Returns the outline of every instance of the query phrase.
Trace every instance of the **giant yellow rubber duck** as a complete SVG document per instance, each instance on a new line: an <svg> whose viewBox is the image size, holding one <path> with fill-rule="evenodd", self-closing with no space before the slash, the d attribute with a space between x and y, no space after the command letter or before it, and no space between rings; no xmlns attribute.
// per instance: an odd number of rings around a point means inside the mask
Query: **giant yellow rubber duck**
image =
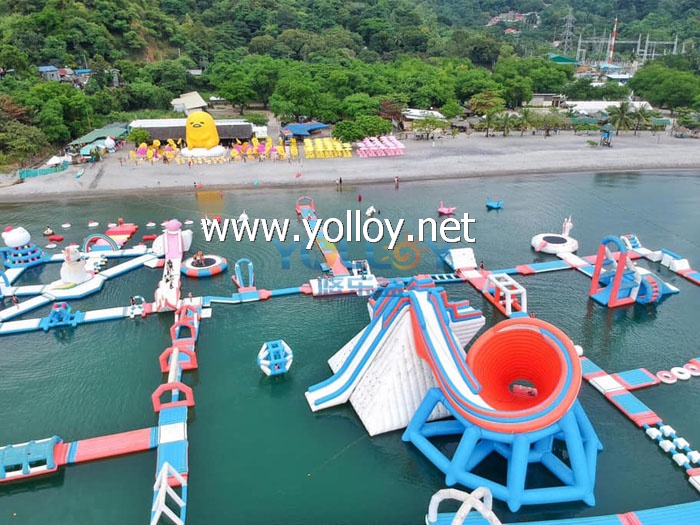
<svg viewBox="0 0 700 525"><path fill-rule="evenodd" d="M209 114L203 111L197 111L192 113L187 117L186 126L186 139L187 147L191 150L197 148L210 149L219 145L219 137L213 117Z"/></svg>

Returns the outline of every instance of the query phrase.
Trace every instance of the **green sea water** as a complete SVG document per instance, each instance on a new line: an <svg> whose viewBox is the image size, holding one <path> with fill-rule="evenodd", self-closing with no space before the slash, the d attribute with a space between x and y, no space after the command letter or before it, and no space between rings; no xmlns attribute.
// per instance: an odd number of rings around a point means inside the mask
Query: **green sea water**
<svg viewBox="0 0 700 525"><path fill-rule="evenodd" d="M401 431L369 438L350 405L311 413L304 396L305 389L331 375L326 360L367 324L366 300L352 296L320 299L294 295L241 305L214 305L211 319L203 320L197 348L200 369L186 374L197 403L190 416L188 524L421 524L431 495L444 486L444 477L416 450L401 441ZM559 232L564 217L572 214L581 255L594 254L603 236L635 233L646 247L671 249L700 267L700 172L492 177L440 182L355 186L346 179L343 191L308 189L320 217L346 217L346 211L375 206L383 220L405 218L412 233L419 218L434 217L440 200L477 220L470 228L475 254L490 270L553 259L530 249L530 238L539 232ZM172 313L88 325L57 332L0 337L0 444L15 443L57 435L68 441L156 425L150 394L163 380L157 357L168 346ZM573 270L516 278L527 289L530 311L562 328L599 365L610 372L645 367L654 372L681 365L700 354L697 334L700 288L655 263L639 262L681 290L655 307L633 306L610 311L588 300L589 279ZM0 524L139 524L149 522L156 452L145 453L66 468L56 475L0 488ZM597 392L585 383L579 396L606 449L599 455L595 507L577 503L525 508L515 516L500 502L496 512L505 521L599 515L692 501L698 497L679 468ZM76 243L120 217L140 225L138 236L152 232L145 223L173 218L236 217L244 210L252 218L290 218L290 234L305 232L295 218L294 203L301 192L260 187L238 192L205 192L156 198L103 199L0 206L0 225L24 225L39 243L46 224ZM297 286L318 275L318 253L306 254L294 243L240 242L205 242L201 229L195 229L193 249L225 256L232 263L243 256L254 261L257 287L271 289ZM376 274L387 277L446 271L436 253L453 246L442 243L402 243L394 251L386 249L385 244L338 243L348 257L368 259ZM694 446L700 444L700 378L640 391L637 395ZM82 310L125 305L133 294L152 298L160 272L143 268L107 282L101 293L69 303ZM254 361L262 342L280 338L288 342L296 356L291 372L282 378L265 378ZM204 280L183 279L184 294L229 296L234 290L229 273ZM503 318L469 286L453 283L445 286L451 300L468 299L487 317L487 328ZM59 264L27 270L18 284L46 283L59 278ZM486 196L506 201L501 212L486 212ZM24 317L46 316L47 306ZM88 219L101 222L99 229L88 229Z"/></svg>

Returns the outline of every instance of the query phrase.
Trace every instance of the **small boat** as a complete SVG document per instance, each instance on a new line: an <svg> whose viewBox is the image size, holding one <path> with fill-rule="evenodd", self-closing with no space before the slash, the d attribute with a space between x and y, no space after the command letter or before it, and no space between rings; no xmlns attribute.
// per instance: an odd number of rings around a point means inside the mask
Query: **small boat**
<svg viewBox="0 0 700 525"><path fill-rule="evenodd" d="M489 197L487 197L486 206L486 208L490 210L495 209L501 209L503 205L503 200L494 201Z"/></svg>
<svg viewBox="0 0 700 525"><path fill-rule="evenodd" d="M75 174L75 178L77 179L81 177L84 174L85 170L86 169L82 168Z"/></svg>
<svg viewBox="0 0 700 525"><path fill-rule="evenodd" d="M190 219L186 219L184 222L185 225L191 225L195 222L194 221Z"/></svg>
<svg viewBox="0 0 700 525"><path fill-rule="evenodd" d="M117 227L117 223L111 222L107 224L108 228L113 228Z"/></svg>
<svg viewBox="0 0 700 525"><path fill-rule="evenodd" d="M245 209L239 216L237 220L239 222L247 222L249 219L249 217L245 211Z"/></svg>
<svg viewBox="0 0 700 525"><path fill-rule="evenodd" d="M66 223L61 224L62 228L67 229L71 227L71 223L66 222Z"/></svg>
<svg viewBox="0 0 700 525"><path fill-rule="evenodd" d="M88 223L88 227L91 228L95 228L99 226L99 222L95 221L89 221Z"/></svg>
<svg viewBox="0 0 700 525"><path fill-rule="evenodd" d="M290 370L293 360L293 352L287 343L282 340L277 340L264 343L259 352L257 358L258 365L267 376L271 376L283 374Z"/></svg>
<svg viewBox="0 0 700 525"><path fill-rule="evenodd" d="M377 214L377 209L372 205L371 205L366 209L365 213L366 217L371 218L376 212Z"/></svg>
<svg viewBox="0 0 700 525"><path fill-rule="evenodd" d="M151 228L155 227L156 225L156 223L152 221L148 221L150 222L147 222L146 227Z"/></svg>
<svg viewBox="0 0 700 525"><path fill-rule="evenodd" d="M444 201L440 201L440 205L438 209L438 213L441 215L450 215L454 213L456 209L456 205L455 207L445 206L443 202Z"/></svg>

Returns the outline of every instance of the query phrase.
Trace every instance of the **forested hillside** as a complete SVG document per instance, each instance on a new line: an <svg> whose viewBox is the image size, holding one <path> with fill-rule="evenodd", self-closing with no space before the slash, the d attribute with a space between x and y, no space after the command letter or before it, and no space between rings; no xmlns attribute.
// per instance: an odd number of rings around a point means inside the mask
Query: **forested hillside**
<svg viewBox="0 0 700 525"><path fill-rule="evenodd" d="M252 101L263 103L284 121L306 116L336 122L379 113L381 109L401 107L440 108L448 115L458 114L461 105L476 104L479 111L492 104L516 109L536 92L564 92L576 97L617 99L629 95L629 90L616 85L593 89L589 81L573 81L573 67L556 65L546 59L547 52L562 52L552 42L562 40L565 19L572 8L574 37L610 34L615 16L619 21L619 39L636 40L640 34L659 40L673 40L677 35L688 53L682 57L667 57L647 67L633 86L638 94L653 96L654 103L667 108L700 107L700 58L700 7L695 0L581 0L544 2L540 0L378 0L360 1L320 0L155 0L150 2L118 0L0 0L0 67L6 72L0 81L0 163L30 155L52 144L61 144L106 121L129 119L137 110L144 117L147 110L167 110L172 97L192 89L222 97L243 112ZM42 65L92 69L90 81L79 89L68 83L41 81L36 67ZM119 71L119 86L114 86L112 70ZM202 77L188 73L193 69L204 69ZM619 58L625 59L629 50L620 49Z"/></svg>
<svg viewBox="0 0 700 525"><path fill-rule="evenodd" d="M322 58L356 57L365 60L387 59L399 53L413 53L432 56L464 56L481 65L490 65L494 58L494 40L504 40L504 27L511 26L521 33L507 38L521 55L538 54L563 31L565 17L572 6L575 19L574 32L588 35L610 33L615 15L620 19L620 38L636 38L640 32L657 40L672 40L677 33L682 39L696 42L700 34L700 5L694 0L578 0L545 2L541 0L383 0L356 1L326 0L158 0L154 1L94 0L79 2L72 0L0 0L0 67L19 69L38 64L69 65L78 66L98 54L114 65L119 60L149 61L186 55L200 66L212 61L221 51L234 50L240 53L267 53L273 57L312 60ZM486 27L492 17L510 10L530 15L513 24L501 23Z"/></svg>

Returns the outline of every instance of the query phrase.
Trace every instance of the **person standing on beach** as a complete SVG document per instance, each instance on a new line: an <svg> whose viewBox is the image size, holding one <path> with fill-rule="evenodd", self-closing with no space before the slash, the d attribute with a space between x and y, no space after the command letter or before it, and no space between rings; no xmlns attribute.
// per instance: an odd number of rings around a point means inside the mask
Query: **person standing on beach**
<svg viewBox="0 0 700 525"><path fill-rule="evenodd" d="M396 176L394 178L394 183L395 189L398 189L399 187L399 178L400 177Z"/></svg>
<svg viewBox="0 0 700 525"><path fill-rule="evenodd" d="M11 301L13 305L17 307L18 310L19 308L19 300L16 295L12 295Z"/></svg>

